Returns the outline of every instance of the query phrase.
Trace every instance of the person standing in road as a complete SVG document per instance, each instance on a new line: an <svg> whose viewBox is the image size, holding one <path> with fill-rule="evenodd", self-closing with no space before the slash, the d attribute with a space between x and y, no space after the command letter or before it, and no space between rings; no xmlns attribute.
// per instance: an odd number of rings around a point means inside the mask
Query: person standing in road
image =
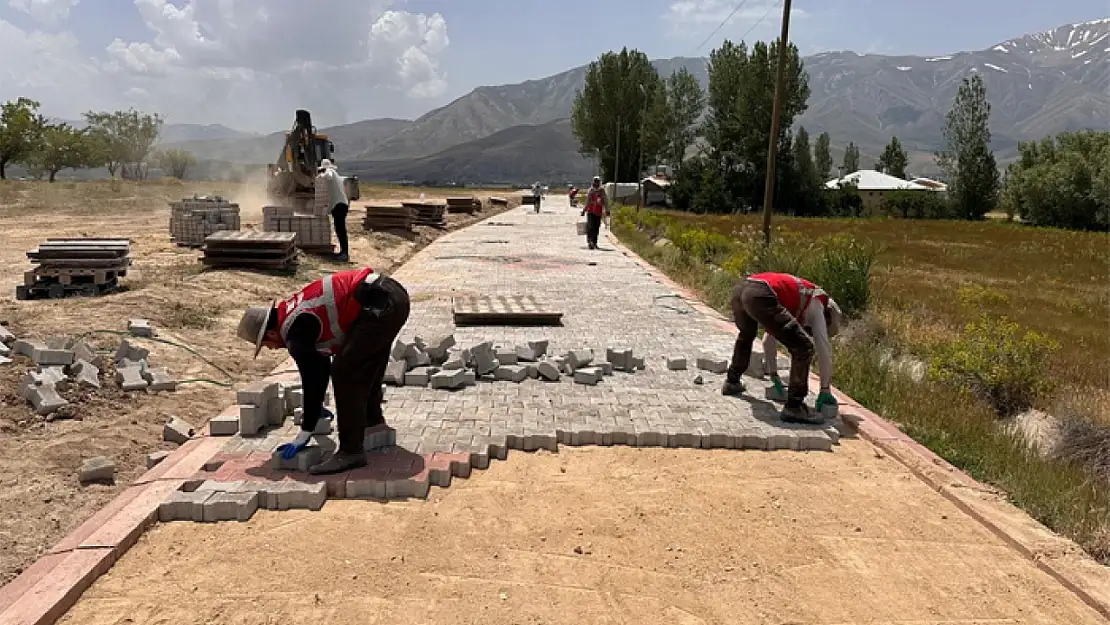
<svg viewBox="0 0 1110 625"><path fill-rule="evenodd" d="M335 232L340 246L339 252L334 259L341 262L349 262L349 241L346 221L349 210L349 205L343 182L343 176L339 174L335 164L329 159L322 159L317 178L317 184L322 184L326 190Z"/></svg>
<svg viewBox="0 0 1110 625"><path fill-rule="evenodd" d="M382 410L382 384L392 345L410 315L410 297L400 283L369 268L334 273L311 283L289 297L266 306L249 308L244 314L237 329L237 337L255 345L255 359L263 346L272 349L285 348L296 362L303 386L303 409L301 430L293 441L278 448L284 458L291 459L311 441L318 421L324 411L323 404L329 380L334 390L339 447L335 454L309 469L312 474L332 474L367 465L364 442L367 429L385 426Z"/></svg>
<svg viewBox="0 0 1110 625"><path fill-rule="evenodd" d="M824 420L820 412L823 406L837 403L831 392L831 380L833 372L830 338L839 332L841 312L836 302L822 289L810 281L789 274L767 272L752 275L735 287L731 299L731 307L735 323L739 330L732 358L722 390L723 395L740 395L746 390L741 377L749 366L752 348L759 326L763 326L769 336L763 345L772 352L766 354L765 370L770 369L772 383L781 394L782 388L774 362L775 341L781 342L791 354L791 368L785 406L781 416L784 421L800 423L820 423ZM804 402L808 389L809 368L815 351L818 357L820 389L816 405L818 413L811 413Z"/></svg>
<svg viewBox="0 0 1110 625"><path fill-rule="evenodd" d="M603 216L609 214L608 200L605 190L601 186L601 181L600 177L595 176L588 192L585 206L581 214L587 216L587 243L590 250L598 250L598 238Z"/></svg>
<svg viewBox="0 0 1110 625"><path fill-rule="evenodd" d="M539 182L537 180L532 187L532 191L534 207L534 212L539 214L541 205L542 193L542 188Z"/></svg>

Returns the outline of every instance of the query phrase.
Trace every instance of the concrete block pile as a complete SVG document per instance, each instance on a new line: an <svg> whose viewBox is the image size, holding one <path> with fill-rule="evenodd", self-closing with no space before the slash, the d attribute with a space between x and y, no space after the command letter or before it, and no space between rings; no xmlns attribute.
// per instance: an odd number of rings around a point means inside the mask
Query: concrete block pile
<svg viewBox="0 0 1110 625"><path fill-rule="evenodd" d="M44 341L33 339L14 339L14 335L0 326L0 342L10 355L27 357L36 367L22 376L20 382L20 394L32 407L39 416L50 416L70 403L59 393L73 387L84 389L101 389L100 368L103 359L94 353L83 341L66 337L51 337Z"/></svg>
<svg viewBox="0 0 1110 625"><path fill-rule="evenodd" d="M295 415L299 410L302 399L299 383L283 383L256 381L237 391L237 404L229 407L209 421L209 433L213 436L233 436L237 434L247 437L257 436L269 427L279 427L284 425L286 417Z"/></svg>
<svg viewBox="0 0 1110 625"><path fill-rule="evenodd" d="M114 357L116 372L116 382L123 391L176 391L177 380L163 367L152 368L149 364L149 350L124 338L115 352ZM146 320L134 319L129 325L133 334L140 336L153 336L154 330Z"/></svg>
<svg viewBox="0 0 1110 625"><path fill-rule="evenodd" d="M292 207L272 206L265 206L263 210L263 230L269 232L290 232L295 233L295 247L310 251L331 251L334 247L332 237L332 228L328 212L307 214L297 213Z"/></svg>
<svg viewBox="0 0 1110 625"><path fill-rule="evenodd" d="M228 201L219 196L196 196L170 203L171 213L169 226L172 240L179 246L199 247L204 244L205 238L212 233L223 230L239 230L241 226L239 205Z"/></svg>
<svg viewBox="0 0 1110 625"><path fill-rule="evenodd" d="M159 505L159 521L192 521L199 522L248 521L258 509L277 510L304 509L316 511L323 507L327 497L326 484L322 482L314 484L290 481L272 482L227 482L205 481L191 491L182 490L174 491L168 499Z"/></svg>

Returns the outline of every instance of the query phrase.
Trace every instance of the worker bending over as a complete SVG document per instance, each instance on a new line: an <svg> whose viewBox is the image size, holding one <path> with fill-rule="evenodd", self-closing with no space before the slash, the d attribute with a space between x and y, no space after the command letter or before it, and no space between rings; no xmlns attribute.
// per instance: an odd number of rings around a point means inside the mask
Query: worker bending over
<svg viewBox="0 0 1110 625"><path fill-rule="evenodd" d="M598 238L603 216L609 213L608 199L605 190L601 186L601 178L595 176L588 192L585 206L581 214L587 216L587 241L589 249L594 250L598 249Z"/></svg>
<svg viewBox="0 0 1110 625"><path fill-rule="evenodd" d="M343 177L330 159L322 159L317 178L317 184L323 184L327 192L330 210L333 219L334 227L341 248L335 259L341 262L349 262L349 242L346 219L349 209L349 205L343 183Z"/></svg>
<svg viewBox="0 0 1110 625"><path fill-rule="evenodd" d="M312 474L331 474L366 465L364 439L367 429L384 425L382 410L382 384L392 344L409 317L410 301L407 291L395 280L367 268L334 273L307 285L296 293L267 307L254 307L247 310L239 324L237 336L255 345L255 358L263 345L271 349L286 348L296 363L303 386L303 411L301 429L295 440L278 448L288 460L308 445L321 415L326 391L330 379L334 390L339 447L335 454L309 469Z"/></svg>
<svg viewBox="0 0 1110 625"><path fill-rule="evenodd" d="M819 423L824 420L819 410L825 405L836 405L830 389L833 370L830 337L838 334L841 312L837 304L826 292L812 282L789 274L768 272L751 275L735 287L730 301L735 324L739 330L732 359L722 391L726 395L740 395L745 389L741 376L749 366L752 348L759 326L766 330L764 346L765 371L771 375L772 384L781 392L782 384L778 377L775 354L776 342L782 343L791 354L791 369L782 419L789 422ZM817 401L817 414L812 413L804 403L808 390L809 368L816 350L820 377L820 391Z"/></svg>

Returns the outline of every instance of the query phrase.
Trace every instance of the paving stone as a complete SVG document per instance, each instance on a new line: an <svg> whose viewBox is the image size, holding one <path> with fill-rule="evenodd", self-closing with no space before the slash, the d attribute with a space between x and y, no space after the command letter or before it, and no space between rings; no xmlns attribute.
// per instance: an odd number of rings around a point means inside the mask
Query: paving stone
<svg viewBox="0 0 1110 625"><path fill-rule="evenodd" d="M303 389L297 388L291 388L285 393L286 403L286 414L293 414L296 409L303 407Z"/></svg>
<svg viewBox="0 0 1110 625"><path fill-rule="evenodd" d="M829 420L836 419L838 416L838 405L829 405L827 404L821 407L821 413L825 418Z"/></svg>
<svg viewBox="0 0 1110 625"><path fill-rule="evenodd" d="M141 367L134 367L129 367L117 368L116 373L116 381L124 391L132 391L145 390L148 386L148 382L144 377Z"/></svg>
<svg viewBox="0 0 1110 625"><path fill-rule="evenodd" d="M393 446L397 444L397 433L396 429L386 426L379 426L374 428L367 428L364 440L364 449L368 452L387 447Z"/></svg>
<svg viewBox="0 0 1110 625"><path fill-rule="evenodd" d="M442 364L446 361L448 354L448 350L456 345L456 341L453 335L436 336L428 342L425 351L429 356L433 364Z"/></svg>
<svg viewBox="0 0 1110 625"><path fill-rule="evenodd" d="M318 510L322 508L327 498L327 484L323 482L311 484L287 481L276 483L281 486L270 491L276 499L276 510L306 509L311 510Z"/></svg>
<svg viewBox="0 0 1110 625"><path fill-rule="evenodd" d="M549 341L545 339L546 340L531 340L527 342L527 346L532 350L532 352L537 359L545 357L547 355L549 346Z"/></svg>
<svg viewBox="0 0 1110 625"><path fill-rule="evenodd" d="M215 492L202 503L202 518L204 522L237 521L244 522L249 520L258 509L260 496L258 492Z"/></svg>
<svg viewBox="0 0 1110 625"><path fill-rule="evenodd" d="M239 433L239 417L236 410L236 414L221 414L214 417L209 420L209 434L212 436L233 436Z"/></svg>
<svg viewBox="0 0 1110 625"><path fill-rule="evenodd" d="M383 382L396 386L403 386L405 377L408 368L407 361L403 360L392 360L387 364L383 380Z"/></svg>
<svg viewBox="0 0 1110 625"><path fill-rule="evenodd" d="M606 354L606 359L613 367L617 371L631 371L631 361L633 357L632 348L623 347L608 348Z"/></svg>
<svg viewBox="0 0 1110 625"><path fill-rule="evenodd" d="M149 350L133 343L127 339L123 339L117 349L114 355L114 361L118 362L125 358L134 361L139 361L146 360L149 356Z"/></svg>
<svg viewBox="0 0 1110 625"><path fill-rule="evenodd" d="M586 367L594 361L594 355L592 351L593 350L583 349L573 350L566 355L567 363L571 365L575 370Z"/></svg>
<svg viewBox="0 0 1110 625"><path fill-rule="evenodd" d="M461 350L459 351L451 352L443 364L443 369L448 370L463 370L467 365L469 353L465 353Z"/></svg>
<svg viewBox="0 0 1110 625"><path fill-rule="evenodd" d="M601 380L603 375L600 368L592 367L576 370L573 378L575 383L587 385L597 385Z"/></svg>
<svg viewBox="0 0 1110 625"><path fill-rule="evenodd" d="M66 349L45 347L46 348L36 348L30 356L33 362L39 365L46 366L67 366L72 364L74 360L74 352Z"/></svg>
<svg viewBox="0 0 1110 625"><path fill-rule="evenodd" d="M408 386L424 387L428 386L432 374L428 367L419 367L414 369L413 369L405 374L405 385Z"/></svg>
<svg viewBox="0 0 1110 625"><path fill-rule="evenodd" d="M241 405L253 405L261 407L265 407L270 400L278 396L279 386L277 383L262 381L256 381L249 384L244 388L237 391L237 402Z"/></svg>
<svg viewBox="0 0 1110 625"><path fill-rule="evenodd" d="M646 363L644 357L638 357L634 356L630 359L629 364L630 366L629 371L642 371L646 369Z"/></svg>
<svg viewBox="0 0 1110 625"><path fill-rule="evenodd" d="M128 330L133 336L151 338L155 336L154 328L149 320L140 318L131 318L128 323Z"/></svg>
<svg viewBox="0 0 1110 625"><path fill-rule="evenodd" d="M612 364L607 362L601 362L594 365L596 367L600 370L603 376L611 376L614 370Z"/></svg>
<svg viewBox="0 0 1110 625"><path fill-rule="evenodd" d="M463 374L463 382L465 386L471 386L475 385L477 380L477 376L475 372L471 370L465 370Z"/></svg>
<svg viewBox="0 0 1110 625"><path fill-rule="evenodd" d="M10 347L14 343L16 342L17 338L8 328L3 325L0 325L0 343Z"/></svg>
<svg viewBox="0 0 1110 625"><path fill-rule="evenodd" d="M30 358L38 350L47 348L45 343L41 341L30 339L20 339L11 344L11 349L13 354Z"/></svg>
<svg viewBox="0 0 1110 625"><path fill-rule="evenodd" d="M108 458L103 456L96 456L83 461L78 470L78 476L80 484L99 483L110 483L114 482L116 466L114 462Z"/></svg>
<svg viewBox="0 0 1110 625"><path fill-rule="evenodd" d="M687 369L687 362L685 357L676 356L674 357L666 357L666 366L669 371L683 371Z"/></svg>
<svg viewBox="0 0 1110 625"><path fill-rule="evenodd" d="M461 388L465 385L466 371L461 369L437 372L431 376L431 387L435 389L452 390Z"/></svg>
<svg viewBox="0 0 1110 625"><path fill-rule="evenodd" d="M286 471L296 471L307 473L309 467L319 463L322 459L323 453L322 449L318 446L313 445L300 450L292 459L286 460L282 458L281 452L277 450L273 451L271 461L273 468Z"/></svg>
<svg viewBox="0 0 1110 625"><path fill-rule="evenodd" d="M557 381L560 379L561 375L559 368L552 362L548 361L544 361L537 365L537 370L540 377L545 380L550 381Z"/></svg>
<svg viewBox="0 0 1110 625"><path fill-rule="evenodd" d="M514 347L498 347L495 352L495 357L499 364L503 366L508 365L516 365L518 362L518 357Z"/></svg>
<svg viewBox="0 0 1110 625"><path fill-rule="evenodd" d="M68 350L72 340L65 336L57 335L47 337L46 344L49 349L56 350Z"/></svg>
<svg viewBox="0 0 1110 625"><path fill-rule="evenodd" d="M496 380L520 383L528 377L528 367L519 365L502 365L495 370L494 377Z"/></svg>
<svg viewBox="0 0 1110 625"><path fill-rule="evenodd" d="M266 416L267 424L271 426L280 426L284 424L286 413L286 402L284 398L279 395L268 400L266 404Z"/></svg>
<svg viewBox="0 0 1110 625"><path fill-rule="evenodd" d="M531 362L524 365L526 372L527 377L531 379L539 379L539 364L535 362Z"/></svg>
<svg viewBox="0 0 1110 625"><path fill-rule="evenodd" d="M39 366L36 371L27 373L32 377L34 382L59 386L64 389L68 378L63 367L59 366Z"/></svg>
<svg viewBox="0 0 1110 625"><path fill-rule="evenodd" d="M170 451L163 451L150 452L146 457L146 468L150 469L162 462L170 455Z"/></svg>
<svg viewBox="0 0 1110 625"><path fill-rule="evenodd" d="M70 373L74 378L78 386L90 388L101 388L99 376L99 369L93 364L87 360L79 359L69 369Z"/></svg>
<svg viewBox="0 0 1110 625"><path fill-rule="evenodd" d="M253 405L245 405L241 404L238 406L239 412L239 434L242 436L255 436L265 428L268 423L266 409Z"/></svg>
<svg viewBox="0 0 1110 625"><path fill-rule="evenodd" d="M196 432L194 427L185 420L175 416L170 416L163 427L163 439L168 442L179 444L184 444L194 436Z"/></svg>
<svg viewBox="0 0 1110 625"><path fill-rule="evenodd" d="M209 491L201 491L187 492L175 489L166 500L160 503L158 511L159 520L163 522L180 521L191 521L202 522L204 518L204 503L215 494Z"/></svg>
<svg viewBox="0 0 1110 625"><path fill-rule="evenodd" d="M37 414L41 416L46 416L54 413L69 403L58 394L57 390L53 384L36 384L27 390L27 398Z"/></svg>
<svg viewBox="0 0 1110 625"><path fill-rule="evenodd" d="M148 368L142 371L142 377L149 383L148 390L155 391L176 391L177 380L170 374L166 368L161 367L159 368Z"/></svg>
<svg viewBox="0 0 1110 625"><path fill-rule="evenodd" d="M698 357L696 364L698 368L715 374L723 374L727 372L728 366L728 361L723 359L715 358L707 356Z"/></svg>
<svg viewBox="0 0 1110 625"><path fill-rule="evenodd" d="M70 349L74 354L74 362L84 361L88 362L98 368L102 368L104 364L104 357L98 354L89 347L84 341L79 340L74 343Z"/></svg>
<svg viewBox="0 0 1110 625"><path fill-rule="evenodd" d="M518 363L523 363L534 362L538 360L538 357L535 352L530 346L524 345L519 345L514 347L516 358Z"/></svg>
<svg viewBox="0 0 1110 625"><path fill-rule="evenodd" d="M11 348L7 345L3 343L0 343L0 357L6 357L11 355Z"/></svg>

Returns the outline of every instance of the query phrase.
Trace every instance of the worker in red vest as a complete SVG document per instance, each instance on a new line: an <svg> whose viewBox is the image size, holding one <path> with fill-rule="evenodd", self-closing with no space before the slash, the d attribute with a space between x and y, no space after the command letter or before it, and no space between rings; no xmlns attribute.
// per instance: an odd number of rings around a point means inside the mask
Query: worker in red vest
<svg viewBox="0 0 1110 625"><path fill-rule="evenodd" d="M302 429L293 442L278 447L284 457L289 460L310 443L323 409L325 395L330 379L334 390L339 447L336 453L309 469L312 474L331 474L367 465L363 440L368 429L385 425L382 410L382 384L392 345L409 316L410 298L403 286L393 279L366 268L335 273L310 283L294 294L267 307L251 307L243 316L237 331L238 337L254 344L256 357L263 346L273 349L285 348L296 362L303 388Z"/></svg>
<svg viewBox="0 0 1110 625"><path fill-rule="evenodd" d="M587 241L589 249L594 250L598 249L598 238L603 216L609 213L607 194L601 184L600 177L595 176L587 195L586 204L581 214L587 217Z"/></svg>
<svg viewBox="0 0 1110 625"><path fill-rule="evenodd" d="M839 330L841 312L835 301L823 290L812 282L789 274L767 272L752 275L735 287L731 300L734 321L739 330L732 359L722 391L726 395L739 395L746 390L740 376L748 369L753 343L760 325L776 341L782 343L791 354L791 367L785 407L781 415L784 421L804 423L820 423L824 420L819 410L826 405L837 405L831 391L831 380L833 369L830 340ZM808 377L810 365L815 351L818 357L820 384L816 415L803 402L808 393ZM781 393L782 387L772 355L765 353L765 371L771 374L772 383ZM764 345L774 351L775 343L769 339Z"/></svg>

